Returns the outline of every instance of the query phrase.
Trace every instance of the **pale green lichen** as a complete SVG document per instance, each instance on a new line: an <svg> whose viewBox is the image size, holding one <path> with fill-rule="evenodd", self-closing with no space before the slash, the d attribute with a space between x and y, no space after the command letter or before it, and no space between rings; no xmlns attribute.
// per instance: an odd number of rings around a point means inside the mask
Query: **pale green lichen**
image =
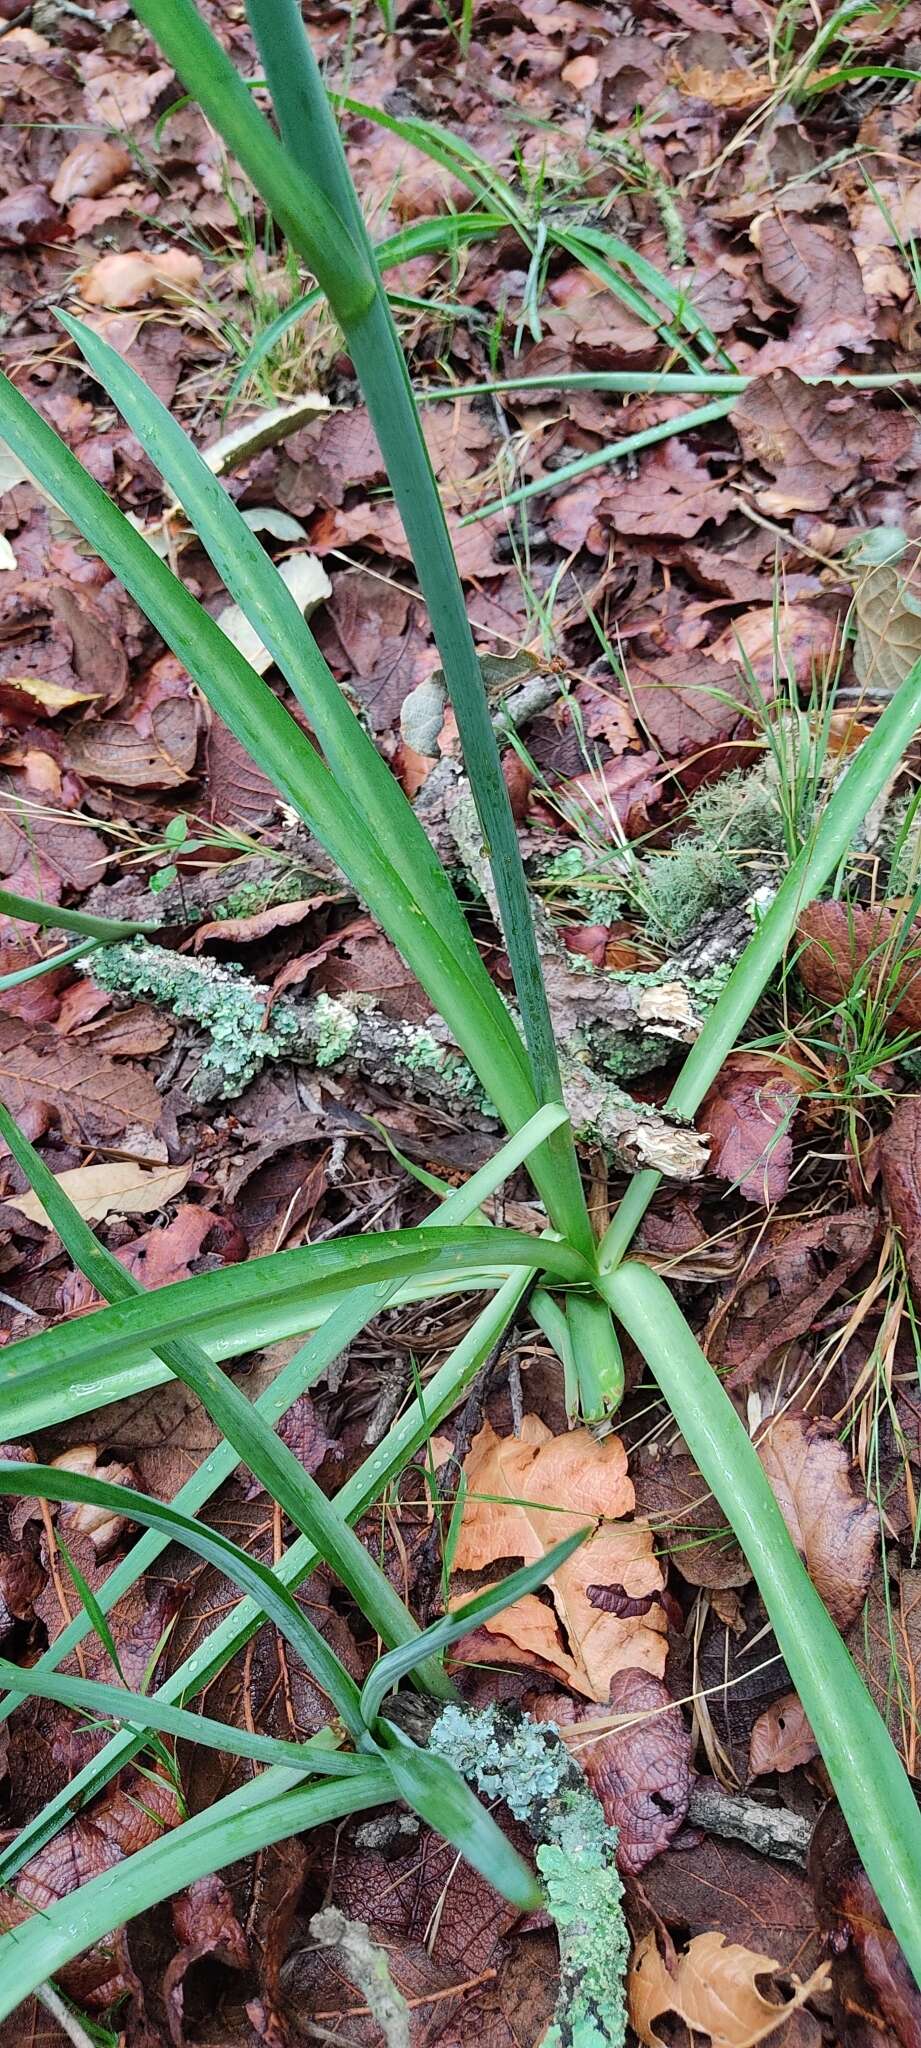
<svg viewBox="0 0 921 2048"><path fill-rule="evenodd" d="M228 895L214 905L212 913L214 918L221 921L252 916L274 906L300 900L311 886L311 878L302 870L287 868L277 868L257 879L244 880L229 890Z"/></svg>
<svg viewBox="0 0 921 2048"><path fill-rule="evenodd" d="M236 1097L258 1074L267 1059L282 1057L294 1050L301 1033L296 1013L285 1004L276 1004L266 1019L268 990L242 973L239 966L172 953L139 937L98 950L92 957L91 972L96 984L114 994L147 998L168 1008L172 1014L193 1023L206 1035L208 1046L192 1087L198 1099Z"/></svg>
<svg viewBox="0 0 921 2048"><path fill-rule="evenodd" d="M315 1064L319 1068L330 1066L346 1057L358 1030L358 1020L355 1011L342 1002L321 992L312 1004L312 1030Z"/></svg>
<svg viewBox="0 0 921 2048"><path fill-rule="evenodd" d="M448 1759L488 1798L502 1798L537 1841L536 1860L547 1889L547 1906L559 1935L561 1963L560 1988L555 2021L545 2038L545 2048L622 2048L626 2033L624 1981L630 1941L622 1908L622 1887L616 1866L617 1835L551 1722L538 1724L509 1708L493 1706L475 1712L452 1704L444 1707L430 1739L432 1747Z"/></svg>
<svg viewBox="0 0 921 2048"><path fill-rule="evenodd" d="M409 1074L439 1076L453 1099L468 1100L485 1114L495 1114L494 1106L484 1094L476 1075L466 1060L443 1045L426 1028L407 1027L404 1043L393 1051L394 1064Z"/></svg>

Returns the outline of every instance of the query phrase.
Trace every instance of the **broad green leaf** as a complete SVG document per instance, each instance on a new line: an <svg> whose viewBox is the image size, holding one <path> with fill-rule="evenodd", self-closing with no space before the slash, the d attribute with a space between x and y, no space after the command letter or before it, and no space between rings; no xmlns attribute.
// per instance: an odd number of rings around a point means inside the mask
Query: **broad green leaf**
<svg viewBox="0 0 921 2048"><path fill-rule="evenodd" d="M524 1913L542 1906L544 1896L536 1879L456 1770L434 1753L416 1748L397 1728L381 1722L380 1729L388 1731L389 1739L386 1755L395 1782L405 1799L436 1831L455 1846L471 1864Z"/></svg>

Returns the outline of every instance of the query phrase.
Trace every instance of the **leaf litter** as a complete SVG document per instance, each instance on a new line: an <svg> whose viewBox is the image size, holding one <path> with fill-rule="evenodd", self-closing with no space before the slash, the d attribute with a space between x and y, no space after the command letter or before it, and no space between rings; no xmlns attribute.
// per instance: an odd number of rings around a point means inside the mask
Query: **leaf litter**
<svg viewBox="0 0 921 2048"><path fill-rule="evenodd" d="M612 976L668 974L657 1064L626 1073L639 1102L659 1108L706 977L725 972L727 936L776 877L777 848L807 829L824 733L846 750L919 652L916 570L921 442L907 372L918 365L917 11L913 3L854 17L845 46L872 75L835 84L810 16L654 0L638 15L567 0L473 7L468 50L445 14L401 5L392 35L371 0L356 16L307 8L323 59L356 99L449 126L513 185L540 236L536 265L508 224L451 258L415 257L392 274L416 384L546 375L548 386L427 405L425 425L483 654L531 653L547 695L504 754L531 881L569 965L547 973L566 1019L576 972L609 1014ZM457 1504L449 1572L437 1564L446 1513L417 1469L386 1504L384 1553L408 1598L455 1601L590 1518L595 1533L548 1585L459 1647L452 1668L472 1701L509 1697L559 1724L619 1830L633 1932L632 2011L637 2039L722 2044L916 2039L918 1998L851 1853L739 1550L632 1358L616 1436L569 1430L547 1348L528 1325L471 1416L452 1419L440 1485ZM304 288L170 70L115 7L92 19L64 6L13 14L2 42L9 131L0 171L4 367L233 635L234 609L141 451L60 340L55 303L83 312L189 427L283 570L341 684L414 797L455 749L449 720L416 752L400 734L401 704L438 666L372 430L322 308L271 345L224 413L233 379L277 312ZM917 856L904 809L917 768L899 784L902 824L869 827L837 894L803 912L789 963L699 1113L707 1175L666 1190L643 1230L643 1252L669 1271L754 1437L794 1539L915 1769L921 1636L913 1544L921 1464L915 1335L919 1293ZM6 889L100 914L162 921L167 945L246 967L272 1002L325 996L427 1029L426 999L124 596L21 470L0 477L0 873ZM456 1184L495 1149L495 1121L372 1072L272 1065L231 1104L193 1099L196 1033L161 1010L105 997L76 966L0 989L0 1092L121 1262L151 1286L348 1230L419 1221L427 1199L405 1162ZM172 1927L146 1916L62 1985L114 2041L294 2045L303 2015L356 2043L375 2038L358 1992L305 1932L324 1895L368 1923L409 2006L412 2044L538 2041L553 2009L554 1948L429 1836L395 1818L378 1842L322 1836L315 1865L298 1842L177 1901ZM680 369L682 353L608 287L603 246L548 246L546 222L615 236L664 275L748 383L712 418L567 479L566 466L688 413L688 395L557 390L554 375ZM458 1300L390 1312L286 1426L286 1441L331 1491L360 1458L365 1435L464 1332ZM130 1527L43 1523L23 1479L23 1513L0 1531L3 1652L31 1662L75 1609L57 1531L94 1589L133 1543ZM17 1449L77 1459L171 1497L215 1445L183 1388L163 1388ZM0 1161L0 1333L5 1341L95 1305L10 1159ZM167 1781L129 1770L26 1867L10 1912L40 1907L177 1817ZM113 1610L113 1635L131 1683L174 1665L221 1615L228 1590L182 1557ZM379 236L471 205L468 189L401 137L347 113L344 134ZM219 1680L219 1712L286 1737L324 1725L327 1707L267 1629ZM46 1701L11 1717L2 1825L25 1824L98 1738ZM664 852L687 887L689 804L725 791L714 842L740 878L731 904L701 895L676 953L648 913L649 862ZM274 1561L287 1532L238 1475L214 1509L231 1533ZM371 1653L329 1579L316 1573L301 1596L359 1677ZM761 1816L768 1849L695 1819L695 1781ZM772 754L785 763L749 837L733 832L738 781ZM181 1796L197 1812L227 1787L228 1763L179 1749ZM770 1853L770 1815L789 1809L817 1821L807 1870ZM11 921L0 929L2 976L34 968L60 941ZM501 988L508 972L488 907L470 886L475 935ZM45 2009L12 2022L11 2042L65 2039ZM521 1175L504 1193L506 1221L542 1222ZM595 1149L592 1199L616 1200L622 1181ZM219 26L244 73L256 62L244 24ZM524 482L542 488L517 509L475 517ZM286 1359L282 1344L246 1375L254 1395ZM168 840L177 812L195 819L198 850ZM90 1635L83 1668L111 1677L107 1654Z"/></svg>

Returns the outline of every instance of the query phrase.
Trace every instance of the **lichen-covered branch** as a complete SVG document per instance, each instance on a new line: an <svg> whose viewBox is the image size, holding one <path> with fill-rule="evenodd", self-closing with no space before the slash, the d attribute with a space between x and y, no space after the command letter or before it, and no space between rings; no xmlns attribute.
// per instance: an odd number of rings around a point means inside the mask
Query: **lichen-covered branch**
<svg viewBox="0 0 921 2048"><path fill-rule="evenodd" d="M510 1707L494 1706L478 1711L451 1704L444 1708L430 1736L430 1746L449 1759L484 1796L503 1799L514 1816L526 1825L537 1845L536 1861L547 1890L547 1908L557 1928L560 1945L560 1987L554 2025L544 2037L544 2048L622 2048L626 2033L624 1979L630 1941L622 1907L622 1888L616 1865L617 1834L552 1723L537 1724Z"/></svg>
<svg viewBox="0 0 921 2048"><path fill-rule="evenodd" d="M268 1011L268 990L234 965L178 954L139 938L95 952L87 968L99 985L114 994L152 999L203 1032L207 1046L190 1089L200 1101L235 1098L271 1059L286 1058L308 1062L319 1069L339 1067L386 1087L468 1115L471 1107L491 1118L496 1114L466 1059L447 1041L439 1018L424 1028L388 1018L360 993L343 1002L323 994L304 1002L278 1002ZM625 1168L649 1166L673 1177L690 1178L702 1171L707 1156L705 1144L694 1130L633 1099L582 1061L577 1050L563 1055L564 1092L576 1135L608 1148Z"/></svg>

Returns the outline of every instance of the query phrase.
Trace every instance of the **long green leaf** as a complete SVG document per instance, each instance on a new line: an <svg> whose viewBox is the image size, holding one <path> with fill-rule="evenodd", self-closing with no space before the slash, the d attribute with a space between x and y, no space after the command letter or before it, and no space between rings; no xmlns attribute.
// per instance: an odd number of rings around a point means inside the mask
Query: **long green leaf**
<svg viewBox="0 0 921 2048"><path fill-rule="evenodd" d="M607 1298L652 1369L691 1453L729 1521L751 1567L789 1673L817 1741L862 1863L917 1980L921 1983L921 1813L890 1736L793 1545L778 1504L750 1438L660 1275L631 1262L602 1282Z"/></svg>
<svg viewBox="0 0 921 2048"><path fill-rule="evenodd" d="M259 1304L260 1296L270 1296L276 1305L286 1301L301 1305L308 1291L315 1304L342 1295L346 1287L399 1279L427 1271L447 1280L464 1270L481 1271L487 1250L499 1271L513 1267L544 1271L567 1284L585 1285L593 1275L578 1253L558 1241L497 1227L486 1233L479 1229L397 1231L296 1249L171 1284L150 1297L126 1301L82 1317L68 1326L65 1345L61 1330L45 1331L6 1347L0 1355L0 1437L9 1437L8 1424L15 1429L19 1394L28 1397L30 1378L47 1368L58 1371L64 1387L73 1368L98 1375L97 1399L104 1399L109 1372L115 1381L122 1360L185 1333L199 1341L214 1323L232 1327L233 1316Z"/></svg>
<svg viewBox="0 0 921 2048"><path fill-rule="evenodd" d="M108 943L161 929L155 922L132 922L98 917L87 913L46 904L38 899L28 898L0 888L0 915L33 923L40 927L67 930L86 935L103 943Z"/></svg>
<svg viewBox="0 0 921 2048"><path fill-rule="evenodd" d="M390 1644L417 1638L420 1631L391 1583L297 1458L245 1396L200 1347L183 1335L168 1343L157 1337L155 1348L170 1370L194 1392L223 1434L300 1531L308 1536L354 1597L368 1620ZM155 1316L159 1294L146 1295L139 1281L101 1243L5 1107L0 1103L0 1130L79 1269L111 1303L137 1300ZM426 1681L439 1693L448 1689L440 1666L434 1661L426 1669Z"/></svg>
<svg viewBox="0 0 921 2048"><path fill-rule="evenodd" d="M59 312L61 323L77 344L97 378L185 508L198 537L233 596L269 651L305 710L339 786L362 811L364 825L433 926L450 942L458 965L492 1015L494 1028L528 1083L523 1044L486 970L450 881L411 805L339 688L290 590L225 488L162 403L118 353L83 323Z"/></svg>
<svg viewBox="0 0 921 2048"><path fill-rule="evenodd" d="M439 1755L416 1747L398 1728L380 1723L381 1740L387 1743L386 1754L395 1782L407 1802L441 1835L461 1849L465 1859L525 1913L543 1905L543 1895L537 1882L457 1771Z"/></svg>
<svg viewBox="0 0 921 2048"><path fill-rule="evenodd" d="M245 748L316 833L419 978L465 1052L504 1121L512 1130L527 1120L539 1105L533 1087L507 1053L504 1027L497 1027L495 990L488 998L459 968L452 945L420 910L409 890L378 849L363 817L336 783L303 732L271 691L43 420L6 379L0 377L0 432L129 590ZM553 1204L555 1180L542 1174L544 1197Z"/></svg>
<svg viewBox="0 0 921 2048"><path fill-rule="evenodd" d="M363 1514L461 1399L513 1315L529 1282L526 1276L513 1275L486 1308L417 1401L393 1424L382 1442L336 1496L336 1507L351 1522ZM0 1882L7 1881L66 1820L100 1790L144 1746L143 1736L127 1733L117 1736L21 1831L15 1843L0 1853ZM158 1699L187 1701L211 1682L233 1656L242 1651L263 1620L260 1605L246 1598L194 1649L158 1691ZM319 1561L315 1548L302 1537L283 1555L274 1573L290 1589L302 1583ZM210 1494L209 1471L220 1454L215 1452L177 1497L172 1507L193 1513ZM128 1557L112 1572L97 1596L107 1609L134 1580L133 1559ZM85 1630L75 1622L58 1639L42 1663L67 1654ZM283 1373L276 1386L279 1414L296 1393L282 1390ZM143 1538L134 1551L136 1558L150 1538ZM0 1719L5 1718L9 1702L0 1703Z"/></svg>
<svg viewBox="0 0 921 2048"><path fill-rule="evenodd" d="M44 1698L100 1720L114 1720L144 1731L151 1729L244 1758L297 1771L301 1775L347 1776L364 1771L368 1759L320 1745L314 1737L298 1743L261 1735L163 1702L156 1695L138 1694L117 1685L43 1671L38 1666L20 1667L0 1658L0 1686L18 1696L14 1705L23 1697Z"/></svg>
<svg viewBox="0 0 921 2048"><path fill-rule="evenodd" d="M392 1796L393 1778L387 1763L368 1760L361 1775L291 1790L287 1772L272 1770L92 1880L0 1937L0 2019L6 2018L38 1986L117 1927L208 1874L256 1853L269 1845L354 1812L387 1803Z"/></svg>
<svg viewBox="0 0 921 2048"><path fill-rule="evenodd" d="M0 1461L0 1496L26 1496L59 1502L78 1502L102 1508L115 1515L128 1517L177 1541L212 1565L258 1603L262 1612L289 1641L335 1707L350 1733L361 1743L367 1734L359 1706L359 1688L290 1592L269 1569L218 1532L138 1491L65 1468Z"/></svg>

